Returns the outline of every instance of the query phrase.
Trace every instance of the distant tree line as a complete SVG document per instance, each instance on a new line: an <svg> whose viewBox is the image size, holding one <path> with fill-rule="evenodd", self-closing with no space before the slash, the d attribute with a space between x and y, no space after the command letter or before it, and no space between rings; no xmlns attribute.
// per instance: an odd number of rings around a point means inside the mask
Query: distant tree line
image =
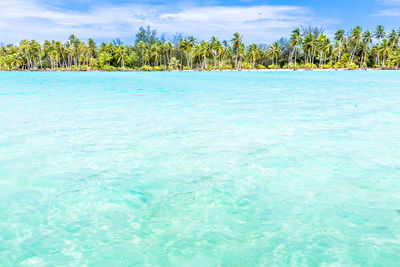
<svg viewBox="0 0 400 267"><path fill-rule="evenodd" d="M198 69L202 70L286 68L292 69L343 68L351 69L364 68L375 68L398 69L400 61L400 30L385 32L384 26L380 25L372 32L368 30L364 31L358 26L347 32L341 29L336 32L333 40L327 37L322 29L314 27L303 27L295 29L288 38L283 38L269 45L252 44L248 45L244 44L242 35L235 32L230 40L219 41L215 36L208 41L198 41L192 36L175 35L171 40L167 41L165 35L158 36L157 31L148 27L139 27L134 45L125 45L118 38L111 42L104 42L98 45L90 38L87 42L79 40L75 35L71 35L65 43L53 40L47 40L42 43L32 40L23 40L17 45L0 45L0 70L153 70L181 70Z"/></svg>

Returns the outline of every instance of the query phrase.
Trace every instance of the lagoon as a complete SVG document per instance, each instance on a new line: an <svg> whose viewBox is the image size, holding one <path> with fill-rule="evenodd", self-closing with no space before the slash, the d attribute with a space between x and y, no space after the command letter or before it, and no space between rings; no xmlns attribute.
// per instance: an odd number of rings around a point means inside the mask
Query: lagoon
<svg viewBox="0 0 400 267"><path fill-rule="evenodd" d="M323 265L348 266L397 266L400 261L400 73L395 71L242 72L0 72L0 266L229 266L319 266Z"/></svg>

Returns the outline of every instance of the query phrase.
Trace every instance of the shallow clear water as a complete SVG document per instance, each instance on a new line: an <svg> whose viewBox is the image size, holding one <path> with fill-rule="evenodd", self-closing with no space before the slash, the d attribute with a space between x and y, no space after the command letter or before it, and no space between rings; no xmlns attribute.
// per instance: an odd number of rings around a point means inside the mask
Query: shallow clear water
<svg viewBox="0 0 400 267"><path fill-rule="evenodd" d="M169 266L316 266L325 265L398 266L400 261L400 71L370 71L334 72L225 72L143 73L0 73L0 266L130 266L134 265Z"/></svg>

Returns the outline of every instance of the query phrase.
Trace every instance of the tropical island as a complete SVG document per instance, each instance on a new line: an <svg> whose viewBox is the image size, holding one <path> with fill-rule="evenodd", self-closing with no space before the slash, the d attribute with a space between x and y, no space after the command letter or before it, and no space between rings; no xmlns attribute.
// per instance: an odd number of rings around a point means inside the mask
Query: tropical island
<svg viewBox="0 0 400 267"><path fill-rule="evenodd" d="M400 30L392 30L386 34L384 26L380 25L372 32L368 30L364 31L358 26L347 32L342 29L337 30L332 41L320 28L308 26L294 29L289 38L283 38L269 45L259 44L246 45L243 41L243 37L238 33L234 33L230 41L221 41L214 37L207 41L198 41L192 36L185 37L181 33L168 42L164 35L158 36L156 30L152 30L149 26L139 28L136 36L134 45L125 45L118 39L108 42L104 42L99 45L91 38L86 42L80 40L75 35L71 35L65 43L53 40L47 40L42 43L34 40L23 40L17 45L9 44L0 47L0 70L7 71L21 70L26 71L94 71L98 70L111 71L134 71L199 70L230 70L303 69L307 70L322 69L398 69L400 64Z"/></svg>

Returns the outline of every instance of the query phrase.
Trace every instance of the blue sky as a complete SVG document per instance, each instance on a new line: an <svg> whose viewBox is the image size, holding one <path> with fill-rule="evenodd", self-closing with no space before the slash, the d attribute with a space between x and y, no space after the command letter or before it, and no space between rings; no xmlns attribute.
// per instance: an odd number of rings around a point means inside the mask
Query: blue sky
<svg viewBox="0 0 400 267"><path fill-rule="evenodd" d="M118 37L124 42L129 43L133 42L135 32L140 25L148 25L170 36L177 32L194 35L199 39L208 39L213 35L221 39L230 39L233 32L237 31L243 34L246 42L263 43L269 43L283 36L287 36L294 27L310 25L322 27L328 35L332 35L335 30L339 28L349 30L356 25L360 25L365 29L374 29L377 24L384 24L387 30L400 27L400 0L296 0L263 1L259 0L240 0L224 1L220 0L190 1L173 0L169 1L161 0L157 1L109 0L0 0L0 41L8 43L14 43L24 38L40 40L50 39L65 40L72 32L82 39L93 37L99 41L108 41Z"/></svg>

